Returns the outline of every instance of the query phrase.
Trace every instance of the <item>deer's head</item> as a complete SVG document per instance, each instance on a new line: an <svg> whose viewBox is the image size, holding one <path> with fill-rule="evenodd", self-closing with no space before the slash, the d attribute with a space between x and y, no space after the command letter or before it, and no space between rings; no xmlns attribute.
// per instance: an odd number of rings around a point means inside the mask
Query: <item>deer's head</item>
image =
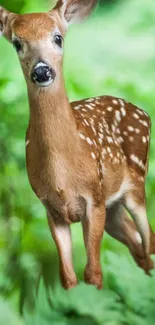
<svg viewBox="0 0 155 325"><path fill-rule="evenodd" d="M59 79L62 73L62 62L64 38L68 28L69 24L77 22L87 17L96 4L96 0L59 0L53 10L46 13L37 13L20 15L9 12L0 6L0 34L7 38L13 45L19 57L20 61L27 83L30 87L34 85L38 87L49 87L58 79Z"/></svg>

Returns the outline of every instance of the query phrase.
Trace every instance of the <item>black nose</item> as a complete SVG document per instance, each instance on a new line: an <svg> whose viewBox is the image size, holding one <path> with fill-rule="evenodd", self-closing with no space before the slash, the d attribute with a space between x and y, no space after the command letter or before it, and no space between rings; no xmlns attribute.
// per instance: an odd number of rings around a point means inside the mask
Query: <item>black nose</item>
<svg viewBox="0 0 155 325"><path fill-rule="evenodd" d="M38 83L42 84L45 83L45 85L50 81L54 80L55 76L55 74L54 70L44 63L43 62L39 62L33 69L32 73L31 74L31 78L34 83Z"/></svg>

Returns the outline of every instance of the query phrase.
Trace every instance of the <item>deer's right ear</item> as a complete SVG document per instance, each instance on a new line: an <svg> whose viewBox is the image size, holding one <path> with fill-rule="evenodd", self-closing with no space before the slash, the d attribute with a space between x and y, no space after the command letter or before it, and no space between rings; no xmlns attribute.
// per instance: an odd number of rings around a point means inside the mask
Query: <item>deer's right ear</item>
<svg viewBox="0 0 155 325"><path fill-rule="evenodd" d="M14 15L15 14L11 13L4 8L0 6L0 36L4 35L10 42L11 40L11 27L12 19L11 19Z"/></svg>

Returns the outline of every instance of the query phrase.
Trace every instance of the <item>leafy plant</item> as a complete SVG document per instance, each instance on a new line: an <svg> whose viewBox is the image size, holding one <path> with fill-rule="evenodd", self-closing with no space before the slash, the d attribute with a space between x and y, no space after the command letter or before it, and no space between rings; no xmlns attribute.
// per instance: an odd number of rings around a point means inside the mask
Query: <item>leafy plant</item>
<svg viewBox="0 0 155 325"><path fill-rule="evenodd" d="M143 271L136 267L132 261L124 256L119 257L118 255L107 251L106 257L109 262L107 273L106 290L99 291L95 288L82 283L69 291L64 290L57 284L53 290L46 291L42 280L41 281L37 298L35 312L31 315L26 308L25 311L25 317L26 325L36 325L41 323L43 325L55 324L66 325L70 324L109 325L147 325L154 325L155 317L155 272L154 270L151 277L146 276Z"/></svg>

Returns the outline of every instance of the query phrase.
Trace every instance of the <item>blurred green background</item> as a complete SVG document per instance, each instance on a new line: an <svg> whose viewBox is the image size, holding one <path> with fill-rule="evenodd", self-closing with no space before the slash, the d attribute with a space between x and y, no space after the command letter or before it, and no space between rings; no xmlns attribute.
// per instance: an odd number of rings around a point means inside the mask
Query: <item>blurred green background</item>
<svg viewBox="0 0 155 325"><path fill-rule="evenodd" d="M155 325L155 274L150 278L145 276L141 270L136 267L125 247L105 234L102 246L101 256L105 281L105 290L100 292L93 288L82 283L76 288L68 292L61 289L59 281L57 252L48 227L44 208L32 192L27 177L25 165L25 132L28 124L29 114L26 88L16 53L10 44L1 38L0 43L0 325L42 325L57 324L61 325L72 324L94 325L99 324L112 325L127 324L134 325ZM66 38L65 47L64 70L67 90L70 100L106 94L120 96L144 109L150 114L152 121L152 133L149 172L147 180L148 218L155 231L155 220L154 216L155 206L155 73L155 0L119 0L111 1L101 1L95 13L83 24L71 27ZM0 4L10 10L22 13L49 9L52 1L44 0L1 0ZM83 245L82 233L80 224L72 226L74 250L74 263L80 282L83 280L83 271L85 263L85 253Z"/></svg>

